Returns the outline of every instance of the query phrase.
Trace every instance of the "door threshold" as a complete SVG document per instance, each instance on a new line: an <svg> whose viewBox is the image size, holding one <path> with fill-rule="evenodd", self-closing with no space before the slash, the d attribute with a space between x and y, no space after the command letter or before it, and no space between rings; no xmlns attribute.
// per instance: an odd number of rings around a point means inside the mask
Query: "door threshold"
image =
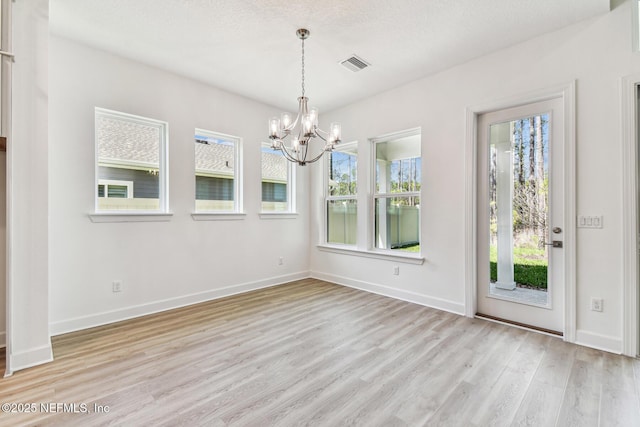
<svg viewBox="0 0 640 427"><path fill-rule="evenodd" d="M524 329L542 333L553 336L559 337L563 337L563 332L556 331L526 324L514 321L476 312L475 317L487 320L505 324L518 327Z"/></svg>

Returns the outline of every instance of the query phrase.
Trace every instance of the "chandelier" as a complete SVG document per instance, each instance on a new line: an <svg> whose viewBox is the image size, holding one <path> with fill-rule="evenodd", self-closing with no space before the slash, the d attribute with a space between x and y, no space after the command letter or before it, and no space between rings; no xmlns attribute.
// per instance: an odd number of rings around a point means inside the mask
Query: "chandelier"
<svg viewBox="0 0 640 427"><path fill-rule="evenodd" d="M308 108L308 99L305 95L305 60L304 43L311 33L306 29L298 29L296 33L302 44L301 79L302 94L298 99L298 110L295 121L290 113L283 112L280 118L274 117L269 120L269 138L272 142L271 148L281 151L286 159L302 166L319 160L325 152L330 152L341 140L341 127L339 123L331 123L327 133L318 127L318 108ZM325 143L324 147L311 150L310 144L316 137Z"/></svg>

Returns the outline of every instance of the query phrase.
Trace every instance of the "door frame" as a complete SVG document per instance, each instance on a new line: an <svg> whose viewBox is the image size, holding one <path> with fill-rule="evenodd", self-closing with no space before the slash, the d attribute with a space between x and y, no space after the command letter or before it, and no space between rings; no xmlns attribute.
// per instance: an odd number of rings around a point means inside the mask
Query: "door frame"
<svg viewBox="0 0 640 427"><path fill-rule="evenodd" d="M571 81L567 83L534 91L484 104L466 107L465 169L465 316L474 317L477 311L477 234L478 230L477 217L477 145L478 117L482 114L542 101L558 98L562 100L564 112L564 208L565 222L564 245L565 250L564 293L564 315L563 340L569 342L575 342L576 336L576 215L575 177L576 173L575 158L576 115L575 102L576 81Z"/></svg>
<svg viewBox="0 0 640 427"><path fill-rule="evenodd" d="M5 339L5 372L0 375L6 377L11 376L13 372L12 351L12 289L13 285L12 276L12 250L13 244L12 223L13 225L11 192L12 186L12 150L10 145L12 138L12 68L13 58L3 54L0 59L0 67L2 67L2 78L0 82L2 95L0 101L2 105L0 119L0 127L7 139L5 171L6 181L6 207L5 242L0 242L5 245ZM0 47L6 52L13 52L12 33L13 29L12 10L12 1L0 0L0 8L2 8L2 30L0 36Z"/></svg>
<svg viewBox="0 0 640 427"><path fill-rule="evenodd" d="M638 276L639 272L638 227L638 199L637 192L640 188L640 183L638 179L638 140L640 136L640 127L637 116L639 106L638 95L640 84L640 73L621 78L620 88L621 92L622 162L622 189L623 217L622 244L623 280L623 354L634 358L640 354L640 328L639 324L640 320L639 305L638 299L640 294Z"/></svg>

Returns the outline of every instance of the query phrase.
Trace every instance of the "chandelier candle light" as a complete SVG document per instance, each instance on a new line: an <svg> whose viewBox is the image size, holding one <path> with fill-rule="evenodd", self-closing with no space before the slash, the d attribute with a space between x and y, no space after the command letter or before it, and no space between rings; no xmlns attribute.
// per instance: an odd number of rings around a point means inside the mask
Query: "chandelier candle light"
<svg viewBox="0 0 640 427"><path fill-rule="evenodd" d="M330 152L341 140L341 127L339 123L331 123L328 133L318 128L318 108L308 108L308 99L305 95L305 78L304 43L311 33L306 29L298 29L296 33L298 37L302 42L302 85L302 93L298 100L298 112L294 121L291 114L286 112L282 113L280 118L274 117L269 120L269 137L272 141L271 148L281 151L286 159L302 166L319 160L325 152ZM326 143L319 153L313 154L309 152L310 144L316 136ZM287 146L286 139L291 137L289 146ZM301 127L296 131L297 124Z"/></svg>

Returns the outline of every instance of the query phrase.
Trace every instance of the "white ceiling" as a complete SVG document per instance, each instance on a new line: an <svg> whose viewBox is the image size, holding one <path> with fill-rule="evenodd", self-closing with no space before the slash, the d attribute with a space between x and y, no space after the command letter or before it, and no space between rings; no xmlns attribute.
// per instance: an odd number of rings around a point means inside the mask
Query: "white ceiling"
<svg viewBox="0 0 640 427"><path fill-rule="evenodd" d="M313 105L325 111L339 107L539 35L608 11L610 0L246 0L50 0L50 20L52 33L161 68L291 111L297 108L296 98L300 95L300 42L294 32L301 27L309 28L311 36L306 42L306 94ZM354 53L371 63L370 68L353 74L338 63Z"/></svg>

